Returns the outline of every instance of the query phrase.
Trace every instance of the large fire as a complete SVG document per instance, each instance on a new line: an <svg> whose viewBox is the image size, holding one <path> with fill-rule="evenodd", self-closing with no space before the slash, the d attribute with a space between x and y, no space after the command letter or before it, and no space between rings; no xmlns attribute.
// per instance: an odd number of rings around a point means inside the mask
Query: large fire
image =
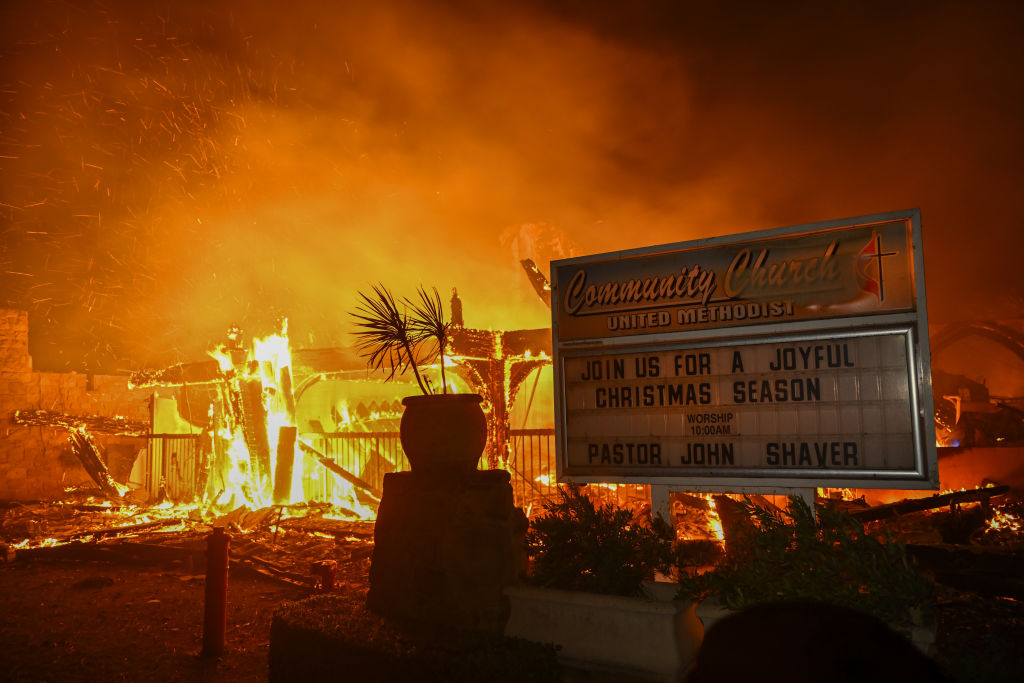
<svg viewBox="0 0 1024 683"><path fill-rule="evenodd" d="M219 390L224 419L216 420L213 438L219 446L214 450L227 456L213 461L223 485L208 502L228 506L247 505L260 508L270 505L295 503L306 499L303 487L305 460L297 455L301 448L294 434L297 429L296 410L291 377L291 355L286 320L280 333L253 340L252 349L221 346L209 354L218 361L224 380ZM331 502L355 513L358 518L371 518L375 513L358 499L350 482L340 479L332 489Z"/></svg>
<svg viewBox="0 0 1024 683"><path fill-rule="evenodd" d="M279 333L252 340L251 348L245 348L236 331L229 335L230 342L209 352L219 365L222 380L217 384L217 401L210 406L211 441L214 445L206 486L196 492L197 503L232 508L244 505L255 509L304 502L314 497L310 479L331 474L325 467L322 454L299 432L292 374L292 355L285 320ZM351 519L372 519L376 514L365 494L360 496L350 478L335 475L326 500ZM358 431L346 406L342 404L337 407L344 427Z"/></svg>
<svg viewBox="0 0 1024 683"><path fill-rule="evenodd" d="M175 501L141 507L128 504L128 486L109 480L105 505L113 521L130 518L131 524L115 524L116 534L176 532L191 524L232 523L250 514L261 520L307 517L373 522L380 497L376 476L408 467L397 443L397 424L402 411L397 399L381 398L357 405L336 396L329 408L334 427L357 454L343 463L327 446L327 434L310 430L310 416L300 409L296 385L306 388L325 376L296 375L287 320L275 334L247 339L235 327L228 332L228 341L209 352L216 370L203 381L212 396L204 425L187 424L187 433L206 432L199 442L209 444L195 455L198 473L191 487L173 497ZM517 347L499 332L467 330L460 325L450 343L462 347L464 354L446 353L448 389L457 392L480 390L487 393L492 442L480 466L505 468L519 485L517 500L529 517L542 512L543 503L557 491L553 460L526 462L528 455L515 445L509 412L520 384L533 371L551 362L544 350ZM673 519L679 541L724 544L726 535L713 494L686 494L674 498ZM598 483L587 487L592 498L642 510L650 499L646 485ZM987 539L1015 537L1021 532L1016 509L994 508L985 519ZM173 386L188 390L187 369L176 365L166 370L139 374L142 386ZM109 530L75 532L58 538L37 535L18 542L14 549L51 546L110 534ZM864 505L864 492L847 489L818 489L817 496L853 506ZM72 437L85 442L91 441L86 425L67 422ZM394 449L381 449L377 441L387 434L396 441ZM539 371L528 398L526 413L533 402ZM464 371L477 384L467 383L459 374ZM347 373L336 374L345 385ZM950 488L938 495L958 493ZM387 386L375 378L376 387ZM784 505L777 500L765 504ZM110 497L118 502L112 509Z"/></svg>

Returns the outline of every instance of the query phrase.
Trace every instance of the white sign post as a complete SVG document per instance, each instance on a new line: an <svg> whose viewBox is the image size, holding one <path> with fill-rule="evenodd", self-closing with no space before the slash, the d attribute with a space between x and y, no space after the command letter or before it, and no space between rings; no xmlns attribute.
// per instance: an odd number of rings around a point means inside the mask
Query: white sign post
<svg viewBox="0 0 1024 683"><path fill-rule="evenodd" d="M784 492L819 487L926 489L938 487L919 213L914 210L556 261L551 266L558 477L560 481L646 483L693 491Z"/></svg>

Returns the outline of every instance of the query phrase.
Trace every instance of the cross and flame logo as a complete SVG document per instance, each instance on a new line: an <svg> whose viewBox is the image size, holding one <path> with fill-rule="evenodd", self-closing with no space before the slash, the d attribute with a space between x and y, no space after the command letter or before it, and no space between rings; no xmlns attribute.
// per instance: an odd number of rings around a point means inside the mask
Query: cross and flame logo
<svg viewBox="0 0 1024 683"><path fill-rule="evenodd" d="M862 291L870 292L875 295L880 302L885 300L883 261L884 257L895 255L899 252L884 252L881 237L874 229L870 240L859 252L856 264L856 272L858 283Z"/></svg>

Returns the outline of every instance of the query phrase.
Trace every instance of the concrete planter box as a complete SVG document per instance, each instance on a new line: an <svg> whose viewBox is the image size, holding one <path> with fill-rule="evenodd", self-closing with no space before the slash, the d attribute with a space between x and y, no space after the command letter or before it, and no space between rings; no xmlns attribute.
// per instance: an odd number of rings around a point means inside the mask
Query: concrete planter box
<svg viewBox="0 0 1024 683"><path fill-rule="evenodd" d="M505 635L542 643L554 643L560 647L559 659L569 665L620 672L657 681L679 681L691 663L702 641L703 629L695 613L695 604L671 599L679 586L669 583L652 583L645 586L648 597L626 597L513 585L504 590L511 603L511 614L505 630Z"/></svg>

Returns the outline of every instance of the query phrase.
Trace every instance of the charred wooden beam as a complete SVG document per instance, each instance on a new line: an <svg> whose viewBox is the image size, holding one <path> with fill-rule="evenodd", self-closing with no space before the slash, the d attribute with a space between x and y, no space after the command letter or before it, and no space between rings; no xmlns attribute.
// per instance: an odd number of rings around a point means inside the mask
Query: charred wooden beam
<svg viewBox="0 0 1024 683"><path fill-rule="evenodd" d="M529 355L534 358L543 355L550 356L552 352L551 330L547 328L508 331L500 332L467 328L456 328L451 331L451 355L479 359L507 359L512 360L516 357Z"/></svg>
<svg viewBox="0 0 1024 683"><path fill-rule="evenodd" d="M293 517L281 521L279 525L281 528L306 532L315 532L329 534L342 539L349 537L357 538L366 541L372 541L374 532L374 522L353 522L317 517Z"/></svg>
<svg viewBox="0 0 1024 683"><path fill-rule="evenodd" d="M14 412L14 423L23 426L56 427L72 430L83 428L91 433L125 436L144 436L150 433L149 423L118 417L94 416L75 416L47 410L19 410Z"/></svg>
<svg viewBox="0 0 1024 683"><path fill-rule="evenodd" d="M129 378L130 385L134 388L193 385L215 383L224 379L219 363L213 360L184 364L177 364L161 370L140 370L132 373Z"/></svg>
<svg viewBox="0 0 1024 683"><path fill-rule="evenodd" d="M242 505L215 519L212 525L220 527L233 528L244 531L260 528L269 528L274 522L275 517L280 517L283 512L281 507L269 506L255 510L251 510L246 505Z"/></svg>
<svg viewBox="0 0 1024 683"><path fill-rule="evenodd" d="M329 458L314 447L303 440L299 439L297 442L301 450L315 458L327 469L363 491L374 497L378 503L382 495L381 491L377 489L367 482L349 472L335 463Z"/></svg>
<svg viewBox="0 0 1024 683"><path fill-rule="evenodd" d="M104 494L113 499L120 499L122 494L113 480L100 456L98 449L92 439L84 430L79 428L71 430L68 437L73 452L79 459L86 471L99 487Z"/></svg>
<svg viewBox="0 0 1024 683"><path fill-rule="evenodd" d="M482 330L467 328L456 328L451 331L451 355L483 359L494 359L500 354L500 333L489 330Z"/></svg>
<svg viewBox="0 0 1024 683"><path fill-rule="evenodd" d="M739 552L739 540L742 535L751 533L755 527L753 522L747 513L742 504L725 495L719 494L713 496L715 507L721 521L724 538L726 553L731 556L737 556Z"/></svg>
<svg viewBox="0 0 1024 683"><path fill-rule="evenodd" d="M550 328L537 328L505 331L501 335L502 347L505 357L530 356L535 358L542 355L550 357L552 353L552 333Z"/></svg>
<svg viewBox="0 0 1024 683"><path fill-rule="evenodd" d="M902 514L927 510L944 506L976 502L986 503L990 498L1006 494L1010 490L1010 486L995 486L964 491L941 494L919 499L910 499L888 504L871 507L863 510L852 511L851 515L864 522L875 521Z"/></svg>
<svg viewBox="0 0 1024 683"><path fill-rule="evenodd" d="M268 482L272 481L270 444L267 432L267 413L263 400L263 387L261 379L244 379L239 382L239 390L241 414L240 418L243 436L255 469L255 482L258 487L262 487L264 481Z"/></svg>
<svg viewBox="0 0 1024 683"><path fill-rule="evenodd" d="M316 579L311 575L301 574L284 569L271 562L255 556L246 557L231 557L230 562L230 570L235 571L241 569L275 581L281 582L291 586L306 588L311 587Z"/></svg>
<svg viewBox="0 0 1024 683"><path fill-rule="evenodd" d="M532 259L522 259L521 264L532 286L537 294L550 309L551 305L551 289L550 284L547 278L540 270Z"/></svg>
<svg viewBox="0 0 1024 683"><path fill-rule="evenodd" d="M116 527L110 527L79 531L63 536L57 537L59 541L71 541L86 538L97 540L103 538L113 538L137 534L141 531L151 530L183 524L181 519L167 519Z"/></svg>
<svg viewBox="0 0 1024 683"><path fill-rule="evenodd" d="M680 492L672 492L673 501L677 502L686 507L692 508L706 513L710 508L710 504L708 500L704 498L686 493Z"/></svg>

